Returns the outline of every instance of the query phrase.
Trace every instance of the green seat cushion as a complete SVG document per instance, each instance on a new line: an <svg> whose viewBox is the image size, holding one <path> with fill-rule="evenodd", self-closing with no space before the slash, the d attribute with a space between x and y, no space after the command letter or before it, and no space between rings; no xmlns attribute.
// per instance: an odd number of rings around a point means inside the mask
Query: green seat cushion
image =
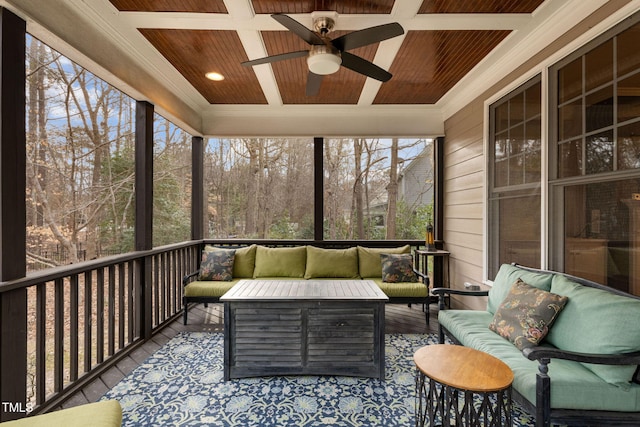
<svg viewBox="0 0 640 427"><path fill-rule="evenodd" d="M401 282L393 283L385 282L379 277L368 278L368 280L373 280L389 298L398 297L415 297L413 298L426 297L428 294L428 289L426 285L420 282Z"/></svg>
<svg viewBox="0 0 640 427"><path fill-rule="evenodd" d="M358 255L357 248L354 247L346 249L324 249L311 246L306 246L306 270L304 276L306 279L317 278L347 278L352 279L359 278L358 267Z"/></svg>
<svg viewBox="0 0 640 427"><path fill-rule="evenodd" d="M257 245L254 244L249 246L235 249L235 256L233 266L233 278L252 278L254 271ZM227 248L222 248L206 245L205 247L205 251L225 250Z"/></svg>
<svg viewBox="0 0 640 427"><path fill-rule="evenodd" d="M303 278L306 270L306 257L307 251L306 246L270 248L259 245L256 250L256 258L254 274L254 278L273 277L288 277Z"/></svg>
<svg viewBox="0 0 640 427"><path fill-rule="evenodd" d="M366 248L368 247L357 246L358 252L359 273L360 277L375 278L382 277L382 264L380 254L386 253L389 254L395 254L410 253L411 248L408 244L404 246L395 248Z"/></svg>
<svg viewBox="0 0 640 427"><path fill-rule="evenodd" d="M606 410L635 412L640 410L640 385L635 384L626 389L609 384L580 363L557 359L553 359L549 365L549 375L551 379L551 407L581 410ZM489 330L488 326L494 317L490 312L479 310L440 310L438 317L439 323L452 333L463 345L488 353L504 361L514 372L513 388L531 402L535 404L536 388L536 375L538 371L538 362L529 360L511 343Z"/></svg>
<svg viewBox="0 0 640 427"><path fill-rule="evenodd" d="M122 420L122 410L118 401L114 400L107 400L98 402L86 404L29 417L13 421L3 422L2 426L17 427L27 426L32 427L84 427L88 426L97 427L112 427L121 426Z"/></svg>
<svg viewBox="0 0 640 427"><path fill-rule="evenodd" d="M554 293L567 296L568 301L564 309L560 314L546 339L551 344L564 350L599 354L610 354L640 351L640 300L617 295L606 291L580 285L561 275L555 275L550 289ZM611 384L628 387L637 366L618 366L585 364L586 367Z"/></svg>
<svg viewBox="0 0 640 427"><path fill-rule="evenodd" d="M230 281L193 281L186 285L184 289L184 295L187 297L220 297L223 295L242 279L234 279Z"/></svg>
<svg viewBox="0 0 640 427"><path fill-rule="evenodd" d="M503 264L500 268L494 280L488 296L487 309L490 313L494 314L504 299L508 294L513 284L520 279L529 285L546 291L550 291L553 273L539 273L527 271L515 266L508 264Z"/></svg>

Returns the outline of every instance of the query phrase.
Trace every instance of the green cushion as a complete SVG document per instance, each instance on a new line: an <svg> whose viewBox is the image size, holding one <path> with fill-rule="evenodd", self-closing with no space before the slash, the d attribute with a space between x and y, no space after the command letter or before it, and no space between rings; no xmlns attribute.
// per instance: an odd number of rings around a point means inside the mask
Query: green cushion
<svg viewBox="0 0 640 427"><path fill-rule="evenodd" d="M609 384L596 375L580 363L557 359L553 359L549 365L549 375L551 379L551 407L581 410L606 410L636 412L640 410L640 385L634 384L628 389ZM535 404L536 388L536 374L538 370L538 363L525 358L513 344L489 330L488 326L494 316L490 312L479 310L440 310L438 317L439 323L452 333L464 345L490 354L504 361L514 372L513 387L529 401Z"/></svg>
<svg viewBox="0 0 640 427"><path fill-rule="evenodd" d="M235 249L235 256L233 266L233 278L252 278L254 272L256 252L257 245L254 244L249 246ZM214 247L210 245L205 245L205 251L225 250L225 248Z"/></svg>
<svg viewBox="0 0 640 427"><path fill-rule="evenodd" d="M389 298L398 297L426 297L428 294L428 288L422 282L404 282L392 283L384 282L380 277L367 279L374 281Z"/></svg>
<svg viewBox="0 0 640 427"><path fill-rule="evenodd" d="M188 297L220 297L233 287L236 283L242 279L237 278L230 281L193 281L186 285L184 289L184 295Z"/></svg>
<svg viewBox="0 0 640 427"><path fill-rule="evenodd" d="M306 270L304 276L306 279L315 278L359 278L358 269L358 255L356 247L345 249L324 249L311 246L307 246L306 261Z"/></svg>
<svg viewBox="0 0 640 427"><path fill-rule="evenodd" d="M603 290L582 286L560 275L556 275L552 281L551 292L568 296L569 300L564 310L558 317L547 338L548 342L559 348L570 351L601 354L608 354L640 351L640 300L613 294ZM628 387L637 366L616 366L585 364L586 367L611 384Z"/></svg>
<svg viewBox="0 0 640 427"><path fill-rule="evenodd" d="M258 246L256 252L256 260L254 274L254 278L273 277L290 277L303 278L305 273L306 265L306 255L307 251L306 246L270 248L262 246Z"/></svg>
<svg viewBox="0 0 640 427"><path fill-rule="evenodd" d="M511 287L516 281L519 278L529 285L546 291L550 291L553 274L549 273L540 273L530 272L509 264L503 264L500 268L494 280L492 287L489 291L487 309L490 313L494 314L502 302L509 292Z"/></svg>
<svg viewBox="0 0 640 427"><path fill-rule="evenodd" d="M360 246L357 247L358 251L359 273L361 277L373 278L382 277L382 265L380 255L381 253L393 254L410 253L411 249L409 245L395 248L368 248Z"/></svg>
<svg viewBox="0 0 640 427"><path fill-rule="evenodd" d="M538 345L548 333L554 321L567 302L567 297L558 295L533 287L518 279L511 289L509 293L497 310L491 323L489 329L511 342L520 350Z"/></svg>
<svg viewBox="0 0 640 427"><path fill-rule="evenodd" d="M3 422L1 426L18 427L26 426L33 427L84 427L88 426L97 427L110 427L121 426L122 420L122 410L118 401L114 400L106 400L99 402L81 405L40 415L25 418L13 421Z"/></svg>

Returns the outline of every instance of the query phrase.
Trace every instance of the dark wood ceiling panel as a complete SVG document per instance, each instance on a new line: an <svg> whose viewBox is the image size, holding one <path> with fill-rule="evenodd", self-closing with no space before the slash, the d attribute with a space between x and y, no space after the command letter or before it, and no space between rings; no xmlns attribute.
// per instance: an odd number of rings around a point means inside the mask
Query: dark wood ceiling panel
<svg viewBox="0 0 640 427"><path fill-rule="evenodd" d="M251 68L244 67L239 64L248 59L236 31L180 30L152 29L140 29L141 32L158 51L212 104L265 104L266 100L254 72ZM226 78L219 82L212 81L206 78L205 74L211 71L219 72Z"/></svg>
<svg viewBox="0 0 640 427"><path fill-rule="evenodd" d="M366 80L365 76L343 67L336 73L324 77L318 95L309 97L305 96L306 83L308 70L305 57L271 63L275 77L284 104L356 104ZM308 45L295 35L289 32L271 32L262 32L262 34L268 54L272 55L308 49ZM352 50L349 52L372 62L375 55L378 43ZM331 32L331 38L339 37L349 32Z"/></svg>
<svg viewBox="0 0 640 427"><path fill-rule="evenodd" d="M305 0L301 1L281 0L252 0L252 2L255 13L260 14L286 13L288 14L307 13L311 13L315 11L335 11L341 14L387 14L391 12L395 0Z"/></svg>
<svg viewBox="0 0 640 427"><path fill-rule="evenodd" d="M418 14L453 13L531 13L545 1L543 0L424 0L419 10Z"/></svg>
<svg viewBox="0 0 640 427"><path fill-rule="evenodd" d="M156 12L186 12L209 13L228 13L223 0L109 0L119 11L133 11Z"/></svg>
<svg viewBox="0 0 640 427"><path fill-rule="evenodd" d="M511 31L409 31L389 71L393 74L393 79L382 85L374 101L375 104L430 104L436 102L505 38Z"/></svg>

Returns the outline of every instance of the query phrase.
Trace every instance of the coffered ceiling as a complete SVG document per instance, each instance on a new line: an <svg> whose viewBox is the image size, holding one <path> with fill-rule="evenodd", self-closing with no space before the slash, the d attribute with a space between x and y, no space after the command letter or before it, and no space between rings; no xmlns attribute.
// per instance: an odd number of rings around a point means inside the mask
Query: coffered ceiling
<svg viewBox="0 0 640 427"><path fill-rule="evenodd" d="M149 100L161 111L175 117L194 133L211 134L373 134L441 134L444 117L477 95L493 81L525 60L565 31L557 24L575 22L607 1L600 0L159 0L0 0L27 15L29 27L36 36L54 34L53 45L91 69L91 65L108 80L123 83L132 96ZM242 62L267 56L308 49L308 44L272 18L271 14L286 14L308 28L313 28L312 13L337 12L335 27L328 35L331 39L369 27L396 22L404 28L403 35L349 51L392 73L392 78L384 83L342 67L338 72L324 77L317 96L305 96L305 88L308 69L305 57L248 67L242 66ZM211 81L204 76L209 71L224 75L223 81Z"/></svg>

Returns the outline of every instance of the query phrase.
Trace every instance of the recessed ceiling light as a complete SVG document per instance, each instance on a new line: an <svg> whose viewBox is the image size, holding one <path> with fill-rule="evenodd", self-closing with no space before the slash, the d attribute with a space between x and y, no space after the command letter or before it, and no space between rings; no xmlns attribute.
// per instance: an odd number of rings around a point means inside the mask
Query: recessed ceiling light
<svg viewBox="0 0 640 427"><path fill-rule="evenodd" d="M204 75L209 79L215 81L220 81L224 80L224 76L221 74L217 72L209 72Z"/></svg>

